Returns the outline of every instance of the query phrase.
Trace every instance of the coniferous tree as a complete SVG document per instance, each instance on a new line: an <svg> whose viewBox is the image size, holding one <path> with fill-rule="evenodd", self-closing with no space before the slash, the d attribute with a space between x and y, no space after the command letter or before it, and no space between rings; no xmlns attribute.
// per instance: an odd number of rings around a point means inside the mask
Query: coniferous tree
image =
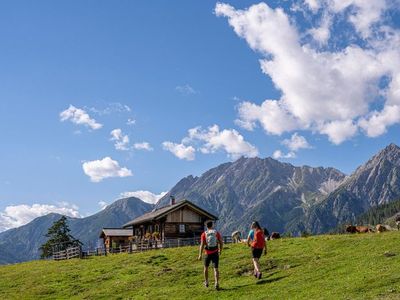
<svg viewBox="0 0 400 300"><path fill-rule="evenodd" d="M56 247L59 250L64 250L69 247L83 244L79 240L75 239L70 233L69 227L67 223L67 218L63 215L59 220L54 222L52 226L48 230L46 237L48 237L47 242L43 244L40 248L41 252L41 258L45 258L49 257L53 255L53 251Z"/></svg>

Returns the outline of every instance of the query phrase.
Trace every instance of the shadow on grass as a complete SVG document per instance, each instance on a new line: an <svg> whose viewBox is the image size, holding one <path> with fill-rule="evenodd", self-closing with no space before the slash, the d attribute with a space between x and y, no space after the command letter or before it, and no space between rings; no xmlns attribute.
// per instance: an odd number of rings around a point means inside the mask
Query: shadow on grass
<svg viewBox="0 0 400 300"><path fill-rule="evenodd" d="M253 283L249 283L240 285L236 285L231 287L226 287L220 288L220 290L225 291L229 291L238 290L242 288L250 286L254 286L254 284L260 285L275 282L281 280L287 277L288 277L288 275L284 276L280 276L273 278L269 278L271 277L277 273L280 273L278 272L272 272L274 273L266 274L266 278L256 281Z"/></svg>
<svg viewBox="0 0 400 300"><path fill-rule="evenodd" d="M280 276L278 277L277 277L269 279L263 279L256 282L257 285L265 284L275 282L283 279L289 276Z"/></svg>

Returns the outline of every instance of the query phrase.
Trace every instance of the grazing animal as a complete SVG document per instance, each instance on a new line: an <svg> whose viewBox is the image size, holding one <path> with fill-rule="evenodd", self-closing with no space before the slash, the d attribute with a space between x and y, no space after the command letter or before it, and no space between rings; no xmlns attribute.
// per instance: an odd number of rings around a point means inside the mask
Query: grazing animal
<svg viewBox="0 0 400 300"><path fill-rule="evenodd" d="M357 226L351 225L346 225L345 231L348 233L355 233L357 232L356 227Z"/></svg>
<svg viewBox="0 0 400 300"><path fill-rule="evenodd" d="M346 232L351 233L363 233L374 232L367 226L361 226L347 225L346 228Z"/></svg>
<svg viewBox="0 0 400 300"><path fill-rule="evenodd" d="M234 231L231 236L232 238L233 243L240 243L242 239L242 236L240 231Z"/></svg>
<svg viewBox="0 0 400 300"><path fill-rule="evenodd" d="M263 229L266 242L268 240L270 240L270 235L268 229L264 227Z"/></svg>
<svg viewBox="0 0 400 300"><path fill-rule="evenodd" d="M271 236L270 234L270 239L272 240L281 238L280 234L277 232L272 232Z"/></svg>
<svg viewBox="0 0 400 300"><path fill-rule="evenodd" d="M398 230L400 230L400 214L396 216L395 220L397 227Z"/></svg>
<svg viewBox="0 0 400 300"><path fill-rule="evenodd" d="M381 233L385 231L387 231L387 229L384 225L380 224L376 225L376 231L377 233Z"/></svg>

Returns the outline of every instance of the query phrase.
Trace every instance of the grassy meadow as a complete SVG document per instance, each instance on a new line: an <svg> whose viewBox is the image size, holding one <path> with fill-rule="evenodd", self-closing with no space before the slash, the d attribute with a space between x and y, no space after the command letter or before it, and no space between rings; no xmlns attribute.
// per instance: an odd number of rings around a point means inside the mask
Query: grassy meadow
<svg viewBox="0 0 400 300"><path fill-rule="evenodd" d="M220 260L221 290L216 292L212 286L207 289L202 285L202 263L197 260L198 247L192 247L158 250L135 254L116 254L105 257L95 257L84 260L75 259L67 261L35 261L12 265L0 266L0 299L7 299L400 299L400 232L389 232L381 234L335 235L317 236L305 238L290 238L270 241L268 255L262 257L263 279L258 281L251 275L252 268L249 249L244 244L226 245Z"/></svg>

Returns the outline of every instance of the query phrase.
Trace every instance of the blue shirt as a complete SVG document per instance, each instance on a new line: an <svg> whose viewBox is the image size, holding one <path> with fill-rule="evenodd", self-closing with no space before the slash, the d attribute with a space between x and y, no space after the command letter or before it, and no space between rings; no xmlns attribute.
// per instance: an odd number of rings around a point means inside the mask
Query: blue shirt
<svg viewBox="0 0 400 300"><path fill-rule="evenodd" d="M250 240L254 240L254 231L255 230L251 229L248 234L248 238L250 238Z"/></svg>

